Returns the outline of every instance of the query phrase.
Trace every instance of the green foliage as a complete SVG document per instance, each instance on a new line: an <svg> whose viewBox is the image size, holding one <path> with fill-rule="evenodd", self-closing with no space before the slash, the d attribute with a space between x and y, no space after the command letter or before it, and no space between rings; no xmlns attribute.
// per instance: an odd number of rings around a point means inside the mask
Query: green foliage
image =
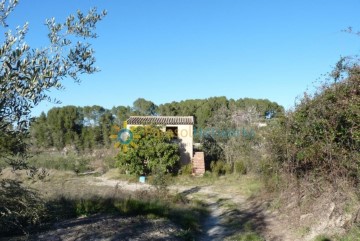
<svg viewBox="0 0 360 241"><path fill-rule="evenodd" d="M172 141L173 134L169 132L164 132L160 130L160 128L152 126L140 126L131 129L134 138L133 139L130 144L120 144L120 151L117 157L118 158L117 167L124 168L132 174L141 175L159 172L171 172L173 168L177 165L180 158L179 151L179 146Z"/></svg>
<svg viewBox="0 0 360 241"><path fill-rule="evenodd" d="M280 167L277 166L276 163L271 163L271 161L267 162L268 163L262 162L262 163L260 171L262 181L263 181L265 187L269 192L273 192L274 191L279 190L279 189L283 183L281 182L282 180L279 173L280 173Z"/></svg>
<svg viewBox="0 0 360 241"><path fill-rule="evenodd" d="M242 161L238 161L234 163L234 172L238 174L243 175L247 173L247 168L244 162Z"/></svg>
<svg viewBox="0 0 360 241"><path fill-rule="evenodd" d="M336 240L343 241L360 241L360 228L359 224L356 224L352 226L348 232L344 235L343 236L337 235Z"/></svg>
<svg viewBox="0 0 360 241"><path fill-rule="evenodd" d="M250 106L244 105L237 106L236 101L230 101L228 107L222 105L215 111L207 122L207 127L198 133L201 137L202 149L205 153L206 168L212 160L225 160L231 168L235 167L236 162L240 162L241 163L236 165L243 165L241 172L242 173L249 171L258 171L259 167L259 163L262 154L263 144L262 130L257 127L258 122L265 122L256 106Z"/></svg>
<svg viewBox="0 0 360 241"><path fill-rule="evenodd" d="M211 170L213 174L213 175L218 176L226 174L231 174L233 170L232 165L228 163L226 163L222 161L212 161L210 165Z"/></svg>
<svg viewBox="0 0 360 241"><path fill-rule="evenodd" d="M50 109L47 114L43 113L31 123L31 128L30 130L33 141L36 147L41 149L55 147L59 150L63 149L66 146L72 146L79 150L92 149L102 147L108 147L112 144L110 138L112 127L114 124L114 118L110 111L98 106L88 106L82 107L66 106Z"/></svg>
<svg viewBox="0 0 360 241"><path fill-rule="evenodd" d="M148 217L148 218L159 217L167 218L184 229L189 231L186 236L189 237L194 237L195 233L200 232L200 226L201 218L208 214L202 204L203 203L188 205L174 203L164 199L157 199L147 200L146 198L142 199L126 198L122 199L112 198L104 198L97 196L93 196L91 197L78 199L60 198L56 200L49 201L46 206L50 212L48 216L49 221L53 221L58 219L67 218L100 213L104 213L119 214L129 216L135 216L140 215Z"/></svg>
<svg viewBox="0 0 360 241"><path fill-rule="evenodd" d="M46 24L49 30L49 46L39 49L32 48L25 42L25 38L28 31L28 23L14 31L14 35L8 30L0 52L2 65L0 88L1 93L0 108L0 130L4 130L7 125L14 123L23 131L28 125L28 117L33 106L50 97L45 92L51 88L62 89L61 81L67 76L79 82L79 74L84 73L92 74L98 70L94 67L95 59L93 55L94 51L90 48L90 44L85 42L78 42L74 45L75 39L81 39L96 38L94 31L97 22L101 20L106 14L106 12L98 14L94 8L86 15L78 11L77 16L70 15L64 23L56 23L54 18L46 20ZM2 5L5 11L1 11L2 26L7 30L9 29L5 22L7 18L16 6L19 1L4 1Z"/></svg>
<svg viewBox="0 0 360 241"><path fill-rule="evenodd" d="M30 158L29 159L29 164L34 167L39 168L54 169L64 171L74 171L82 173L82 172L91 171L90 162L90 158L82 157L77 156L73 154L65 156L61 155L54 155L40 154L42 155L37 155Z"/></svg>
<svg viewBox="0 0 360 241"><path fill-rule="evenodd" d="M230 239L230 240L243 241L264 241L264 240L261 236L254 232L246 232L246 233L238 235L237 236Z"/></svg>
<svg viewBox="0 0 360 241"><path fill-rule="evenodd" d="M138 98L138 99L134 101L133 106L134 111L140 115L150 116L151 115L155 115L156 113L157 107L153 102L146 100L142 98Z"/></svg>
<svg viewBox="0 0 360 241"><path fill-rule="evenodd" d="M181 167L180 172L182 175L191 175L193 172L193 166L190 162L190 164L184 165Z"/></svg>
<svg viewBox="0 0 360 241"><path fill-rule="evenodd" d="M0 211L0 234L5 234L26 233L28 229L35 225L38 225L41 220L45 214L45 207L43 202L34 191L31 190L22 186L20 182L14 180L4 179L0 179L0 198L1 202Z"/></svg>
<svg viewBox="0 0 360 241"><path fill-rule="evenodd" d="M257 131L256 135L253 130L250 132L255 134L249 135L250 131L245 134L238 135L231 138L227 141L225 146L224 151L226 157L226 161L234 166L234 168L240 168L238 169L239 173L245 173L250 171L257 172L259 171L260 162L262 158L263 146L264 141L262 137ZM241 171L239 169L243 169Z"/></svg>
<svg viewBox="0 0 360 241"><path fill-rule="evenodd" d="M187 100L179 102L174 102L163 104L158 106L158 111L160 115L177 115L182 116L190 115L195 117L195 124L196 128L205 128L209 126L209 122L212 117L219 111L233 113L240 110L245 110L254 107L260 114L263 119L268 111L272 111L275 113L274 117L281 117L284 113L284 108L276 103L268 100L247 98L235 100L231 99L229 100L224 97L213 97L206 99L201 99Z"/></svg>
<svg viewBox="0 0 360 241"><path fill-rule="evenodd" d="M18 215L16 220L14 219L8 220L6 215L0 219L0 236L11 235L25 231L36 231L40 224L51 224L66 219L97 214L108 214L128 216L136 216L140 215L144 217L151 218L157 217L166 218L179 225L182 229L187 230L186 237L192 237L200 231L200 223L207 212L202 203L190 203L189 200L173 202L174 199L169 200L162 197L156 198L145 196L137 198L119 198L96 196L77 198L70 198L62 196L43 202L37 199L35 194L33 197L31 191L27 190L23 196L31 196L19 200L18 207L21 211ZM19 225L14 225L8 221L15 221L22 224L22 229L19 229ZM39 216L39 211L34 212L34 208L41 210L41 216ZM28 209L21 209L23 205L27 205ZM0 211L3 212L5 210L0 206ZM2 194L2 189L0 189L0 194ZM37 214L34 216L30 215Z"/></svg>
<svg viewBox="0 0 360 241"><path fill-rule="evenodd" d="M331 241L331 239L324 235L318 235L318 237L317 235L313 241Z"/></svg>
<svg viewBox="0 0 360 241"><path fill-rule="evenodd" d="M140 98L135 101L132 107L126 106L118 106L108 110L98 105L81 107L69 106L50 109L47 114L43 113L31 123L31 137L36 147L40 149L55 147L60 150L66 146L75 146L77 150L83 150L107 147L111 145L110 137L112 125L122 126L124 121L128 119L131 115L154 115L157 111L164 115L188 115L195 116L195 124L197 133L194 137L195 141L200 141L204 137L204 133L212 133L216 130L217 134L210 136L220 145L226 143L231 137L231 133L227 131L249 132L250 128L245 130L242 119L250 119L254 121L261 115L263 119L265 114L259 114L266 110L278 109L277 104L264 100L245 99L236 101L232 100L228 100L224 97L214 97L209 99L199 100L188 100L180 102L174 102L157 107L153 102ZM209 158L215 160L223 157L217 156ZM280 106L279 109L277 113L282 113ZM250 109L254 112L251 114L248 113ZM247 104L238 104L243 102ZM257 106L248 106L252 104Z"/></svg>
<svg viewBox="0 0 360 241"><path fill-rule="evenodd" d="M1 132L0 139L0 159L2 158L6 158L13 155L17 155L21 154L25 152L27 146L25 142L21 141L18 140L22 140L28 138L28 134L23 132L19 132L8 126L5 131Z"/></svg>
<svg viewBox="0 0 360 241"><path fill-rule="evenodd" d="M152 175L150 183L155 187L159 195L166 195L168 190L167 189L169 185L170 179L169 175L167 175L164 171L159 168L156 169L152 171Z"/></svg>
<svg viewBox="0 0 360 241"><path fill-rule="evenodd" d="M44 116L40 119L38 123L36 122L35 128L31 128L35 134L42 133L44 126L47 127L48 132L44 134L52 139L49 142L54 144L52 145L60 150L67 145L73 145L76 139L81 132L81 124L82 116L77 107L73 106L68 106L60 108L53 108L47 113L46 119Z"/></svg>
<svg viewBox="0 0 360 241"><path fill-rule="evenodd" d="M224 153L223 149L215 139L210 135L204 135L201 140L202 146L202 151L204 151L205 155L205 161L206 169L208 169L210 165L211 162L215 160L219 160L224 158Z"/></svg>
<svg viewBox="0 0 360 241"><path fill-rule="evenodd" d="M90 44L85 41L74 43L76 39L83 39L96 38L97 36L94 31L97 23L106 15L106 12L98 14L94 8L86 15L78 11L76 16L70 15L64 23L56 23L54 18L46 20L46 24L49 30L49 45L39 49L31 48L25 41L26 35L28 31L28 22L23 26L16 29L13 35L6 23L6 19L17 6L18 1L9 1L3 0L1 4L1 25L7 32L0 51L2 70L0 74L0 131L7 135L14 132L22 134L27 133L30 119L29 117L31 109L42 101L50 99L46 92L52 88L59 89L63 88L61 81L65 78L69 77L79 82L79 75L83 73L91 74L98 70L94 67L95 59ZM39 130L38 134L39 138L39 143L44 143L45 139L44 130ZM58 145L63 145L68 137L69 139L72 133L66 133L65 137L59 140ZM17 142L23 142L25 138L19 138ZM72 128L66 125L62 128Z"/></svg>
<svg viewBox="0 0 360 241"><path fill-rule="evenodd" d="M256 228L252 222L250 220L243 225L243 229L244 229L242 233L230 238L229 240L244 241L264 241L265 239L258 234L255 230Z"/></svg>
<svg viewBox="0 0 360 241"><path fill-rule="evenodd" d="M288 113L287 117L282 120L279 127L274 128L274 133L269 138L270 146L270 150L275 160L280 162L285 170L294 173L298 176L302 176L311 173L325 177L330 181L334 181L333 175L345 177L357 184L360 176L359 170L360 149L360 68L357 64L344 63L342 59L337 66L342 69L335 69L334 72L339 73L345 77L342 79L337 79L332 83L324 83L313 96L305 94L298 104L293 112Z"/></svg>
<svg viewBox="0 0 360 241"><path fill-rule="evenodd" d="M131 107L127 106L116 106L118 107L114 107L111 109L111 113L115 116L115 120L117 124L117 125L122 126L123 122L127 120L130 116L132 114Z"/></svg>
<svg viewBox="0 0 360 241"><path fill-rule="evenodd" d="M62 89L62 80L70 78L77 82L80 82L79 75L84 73L89 74L96 72L94 52L90 44L85 40L98 37L94 31L98 22L105 16L107 12L97 13L96 9L91 9L87 15L78 11L76 15L69 15L64 23L57 23L54 18L45 21L49 31L48 36L49 45L38 48L31 48L25 41L29 26L28 22L12 31L6 21L18 4L18 0L1 0L0 5L0 24L3 28L5 35L0 48L0 130L1 134L0 141L0 159L4 159L12 166L13 170L30 168L29 171L33 176L36 169L27 164L27 139L31 109L42 101L51 99L47 94L49 90ZM43 208L41 201L34 192L22 187L19 183L6 179L0 179L0 212L1 216L0 223L1 232L8 232L20 230L27 231L22 227L35 224L39 221ZM76 127L71 125L72 121L61 123L54 121L59 127L68 130L59 135L56 145L61 146L67 143L73 136ZM39 144L47 145L46 127L39 128L37 134ZM71 110L70 118L77 118L76 114ZM40 121L44 121L44 116L40 116Z"/></svg>

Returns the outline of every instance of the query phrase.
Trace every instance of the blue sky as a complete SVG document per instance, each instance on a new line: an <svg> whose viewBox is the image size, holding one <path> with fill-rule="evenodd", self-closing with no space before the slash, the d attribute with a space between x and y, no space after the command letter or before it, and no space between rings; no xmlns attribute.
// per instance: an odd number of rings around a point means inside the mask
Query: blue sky
<svg viewBox="0 0 360 241"><path fill-rule="evenodd" d="M67 80L63 82L67 88L63 91L52 91L50 95L62 101L62 105L100 105L108 108L119 105L132 105L133 101L140 97L151 100L157 104L188 99L222 96L235 99L247 97L256 98L265 98L277 102L287 108L293 107L296 96L300 95L308 88L312 89L313 83L327 73L340 57L359 53L360 45L360 37L340 32L351 25L354 29L360 29L359 15L360 1L356 0L335 1L315 0L290 1L280 0L267 1L251 0L120 0L116 1L94 0L46 0L22 0L8 22L13 26L22 25L26 20L31 24L27 42L34 47L40 47L46 44L46 28L43 20L52 17L61 20L78 9L87 10L93 6L108 10L108 15L98 26L99 37L93 43L100 72L90 76L83 76L83 82L79 85ZM42 111L46 111L55 105L48 103L43 103L34 109L33 115L37 115Z"/></svg>

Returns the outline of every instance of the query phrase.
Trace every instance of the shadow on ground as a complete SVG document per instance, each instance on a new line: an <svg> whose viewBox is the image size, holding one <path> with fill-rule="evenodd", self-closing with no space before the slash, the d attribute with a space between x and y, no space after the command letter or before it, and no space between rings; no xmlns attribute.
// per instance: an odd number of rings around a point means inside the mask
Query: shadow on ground
<svg viewBox="0 0 360 241"><path fill-rule="evenodd" d="M100 240L116 241L119 240L145 240L164 241L168 240L173 241L184 240L178 235L181 235L181 229L164 219L149 220L142 217L122 217L110 215L95 215L92 216L67 220L56 224L50 230L29 236L10 237L2 240L13 241L17 240L44 241L68 241L79 240L83 241Z"/></svg>
<svg viewBox="0 0 360 241"><path fill-rule="evenodd" d="M221 198L221 194L202 190L203 187L194 187L182 192L181 194L187 196L191 199L194 194L205 195L202 197L202 201L206 201L209 214L202 224L202 231L196 240L206 241L209 240L238 240L242 237L248 237L245 235L252 235L265 240L265 231L267 227L266 219L262 204L257 204L247 200L242 203L234 203L232 198ZM272 237L271 240L281 240L281 237ZM247 240L246 238L240 240Z"/></svg>

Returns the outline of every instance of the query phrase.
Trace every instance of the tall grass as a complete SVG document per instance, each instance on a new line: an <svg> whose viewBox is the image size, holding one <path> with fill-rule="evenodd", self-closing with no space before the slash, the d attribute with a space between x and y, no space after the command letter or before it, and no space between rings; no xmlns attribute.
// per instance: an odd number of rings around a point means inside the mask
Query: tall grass
<svg viewBox="0 0 360 241"><path fill-rule="evenodd" d="M92 170L92 167L90 165L91 159L87 157L83 157L73 154L65 156L64 156L60 154L41 154L31 157L29 160L29 164L30 164L38 168L54 169L64 171L70 171L83 172Z"/></svg>

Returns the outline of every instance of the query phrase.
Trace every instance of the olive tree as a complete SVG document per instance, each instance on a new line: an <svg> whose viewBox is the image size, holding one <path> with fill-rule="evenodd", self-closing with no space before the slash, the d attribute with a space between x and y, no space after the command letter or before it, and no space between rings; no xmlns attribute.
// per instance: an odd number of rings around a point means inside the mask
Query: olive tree
<svg viewBox="0 0 360 241"><path fill-rule="evenodd" d="M49 32L47 36L49 44L41 48L33 48L25 42L25 38L28 31L28 22L12 31L6 22L7 17L11 14L18 4L18 0L2 0L0 3L0 24L5 30L5 36L4 40L0 45L0 130L4 136L22 134L27 131L29 124L29 116L32 108L44 100L55 101L48 96L47 91L51 89L63 89L62 80L70 78L77 82L80 81L79 74L91 74L99 70L94 65L95 62L94 51L91 47L90 43L79 41L97 37L95 30L97 22L101 20L107 12L97 13L96 8L91 9L86 15L79 11L74 15L69 15L63 23L56 22L55 18L47 19L45 22Z"/></svg>
<svg viewBox="0 0 360 241"><path fill-rule="evenodd" d="M13 12L18 4L18 0L0 0L0 24L3 29L4 35L0 44L0 145L0 159L5 159L15 170L29 168L26 162L26 145L24 139L27 134L30 121L30 115L32 108L44 100L56 102L47 94L49 89L63 89L62 80L70 78L79 83L81 74L91 74L99 70L94 66L95 62L94 51L87 39L97 38L95 31L97 23L106 15L105 11L98 13L95 7L85 14L80 11L73 15L69 15L64 22L57 22L55 18L47 19L45 23L48 29L48 35L43 37L48 38L48 45L36 49L25 42L29 25L25 22L21 27L13 28L7 24L7 19ZM34 201L31 195L24 195L27 189L22 189L12 181L2 178L0 182L0 203L5 204L0 206L0 231L10 230L14 227L22 227L26 224L32 223L39 220L38 206L29 204ZM26 196L30 198L21 198Z"/></svg>

